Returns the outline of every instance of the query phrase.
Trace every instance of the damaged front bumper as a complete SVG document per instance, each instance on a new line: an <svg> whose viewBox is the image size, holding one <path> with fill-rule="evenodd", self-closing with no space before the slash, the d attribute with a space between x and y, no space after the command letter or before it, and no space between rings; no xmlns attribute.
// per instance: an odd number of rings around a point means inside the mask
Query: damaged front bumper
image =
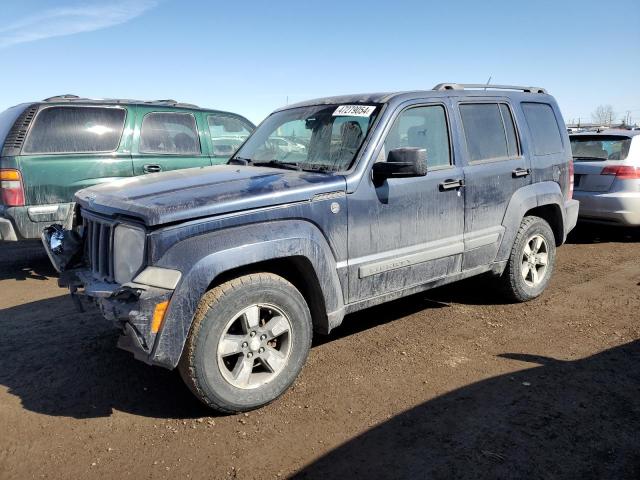
<svg viewBox="0 0 640 480"><path fill-rule="evenodd" d="M93 271L83 264L81 256L82 240L71 232L56 226L46 228L42 235L42 242L51 261L60 274L58 282L60 287L68 288L74 301L79 309L83 311L83 299L93 302L100 310L103 316L114 323L123 332L118 342L118 347L133 353L135 358L149 364L156 364L152 359L152 353L155 340L161 328L168 305L175 288L166 288L133 281L122 285L115 283L103 281L95 277ZM150 278L141 275L136 278Z"/></svg>
<svg viewBox="0 0 640 480"><path fill-rule="evenodd" d="M69 289L77 304L82 304L82 298L87 299L95 303L105 318L115 324L123 332L118 342L118 347L134 354L135 358L149 364L156 364L151 359L152 351L155 339L161 328L168 302L169 302L174 291L131 282L123 285L102 282L93 278L92 272L87 269L75 269L60 273L59 285Z"/></svg>

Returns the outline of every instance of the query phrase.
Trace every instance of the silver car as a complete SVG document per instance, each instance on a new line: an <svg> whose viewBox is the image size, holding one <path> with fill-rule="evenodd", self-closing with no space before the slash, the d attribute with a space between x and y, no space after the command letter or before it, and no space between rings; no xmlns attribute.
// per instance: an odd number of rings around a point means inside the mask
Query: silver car
<svg viewBox="0 0 640 480"><path fill-rule="evenodd" d="M574 198L580 201L579 218L585 221L627 226L640 226L640 131L622 130L606 130L602 132L587 132L570 135L574 166Z"/></svg>

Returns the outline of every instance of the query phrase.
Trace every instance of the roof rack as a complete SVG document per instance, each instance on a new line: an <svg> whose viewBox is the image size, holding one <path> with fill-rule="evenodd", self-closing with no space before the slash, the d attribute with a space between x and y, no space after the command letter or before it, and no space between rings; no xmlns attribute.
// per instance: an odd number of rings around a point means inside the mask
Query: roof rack
<svg viewBox="0 0 640 480"><path fill-rule="evenodd" d="M43 100L41 101L45 102L63 100L75 100L80 98L79 96L71 94L62 94L64 95L59 95L50 97Z"/></svg>
<svg viewBox="0 0 640 480"><path fill-rule="evenodd" d="M544 88L528 86L497 85L491 84L469 84L447 83L441 83L432 88L437 91L452 90L479 89L485 89L510 90L521 91L529 93L540 93L545 94L547 93Z"/></svg>
<svg viewBox="0 0 640 480"><path fill-rule="evenodd" d="M181 107L190 108L200 108L199 106L194 104L181 102L171 99L159 99L161 100L157 100L147 101L143 103L152 104L164 104Z"/></svg>

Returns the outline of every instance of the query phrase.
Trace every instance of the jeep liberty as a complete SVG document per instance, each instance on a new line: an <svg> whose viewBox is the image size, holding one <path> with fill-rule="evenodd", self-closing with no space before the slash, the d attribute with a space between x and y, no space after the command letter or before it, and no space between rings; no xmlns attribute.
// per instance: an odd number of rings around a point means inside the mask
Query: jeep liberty
<svg viewBox="0 0 640 480"><path fill-rule="evenodd" d="M492 273L511 300L526 301L541 295L553 274L557 248L577 222L578 202L572 199L573 177L569 139L556 101L541 88L515 86L439 84L433 90L324 98L288 106L270 114L225 165L148 175L84 189L76 194L75 219L71 231L54 224L43 232L43 242L60 275L60 285L68 287L79 304L79 294L94 300L104 315L123 330L118 344L146 363L179 370L186 384L201 401L220 412L241 412L260 407L279 397L295 381L309 353L313 331L326 334L342 323L345 315L374 305L479 274ZM274 139L286 139L297 147L280 149Z"/></svg>

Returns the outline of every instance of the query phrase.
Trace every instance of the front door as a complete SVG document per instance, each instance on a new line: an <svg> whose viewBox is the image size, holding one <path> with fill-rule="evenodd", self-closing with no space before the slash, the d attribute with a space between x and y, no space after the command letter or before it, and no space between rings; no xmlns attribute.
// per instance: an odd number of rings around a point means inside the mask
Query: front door
<svg viewBox="0 0 640 480"><path fill-rule="evenodd" d="M212 163L201 142L201 137L197 119L200 114L188 111L181 111L176 109L166 110L161 110L156 107L149 107L137 106L136 123L136 129L134 133L132 154L134 175L138 175L194 167L208 166Z"/></svg>
<svg viewBox="0 0 640 480"><path fill-rule="evenodd" d="M349 302L355 302L418 285L458 272L463 251L464 206L463 169L456 164L451 141L451 129L446 105L440 102L409 105L399 113L376 154L377 161L386 161L389 150L404 147L424 148L427 152L428 173L424 176L407 178L390 178L377 185L370 176L364 179L355 192L348 197L349 220L348 251Z"/></svg>

